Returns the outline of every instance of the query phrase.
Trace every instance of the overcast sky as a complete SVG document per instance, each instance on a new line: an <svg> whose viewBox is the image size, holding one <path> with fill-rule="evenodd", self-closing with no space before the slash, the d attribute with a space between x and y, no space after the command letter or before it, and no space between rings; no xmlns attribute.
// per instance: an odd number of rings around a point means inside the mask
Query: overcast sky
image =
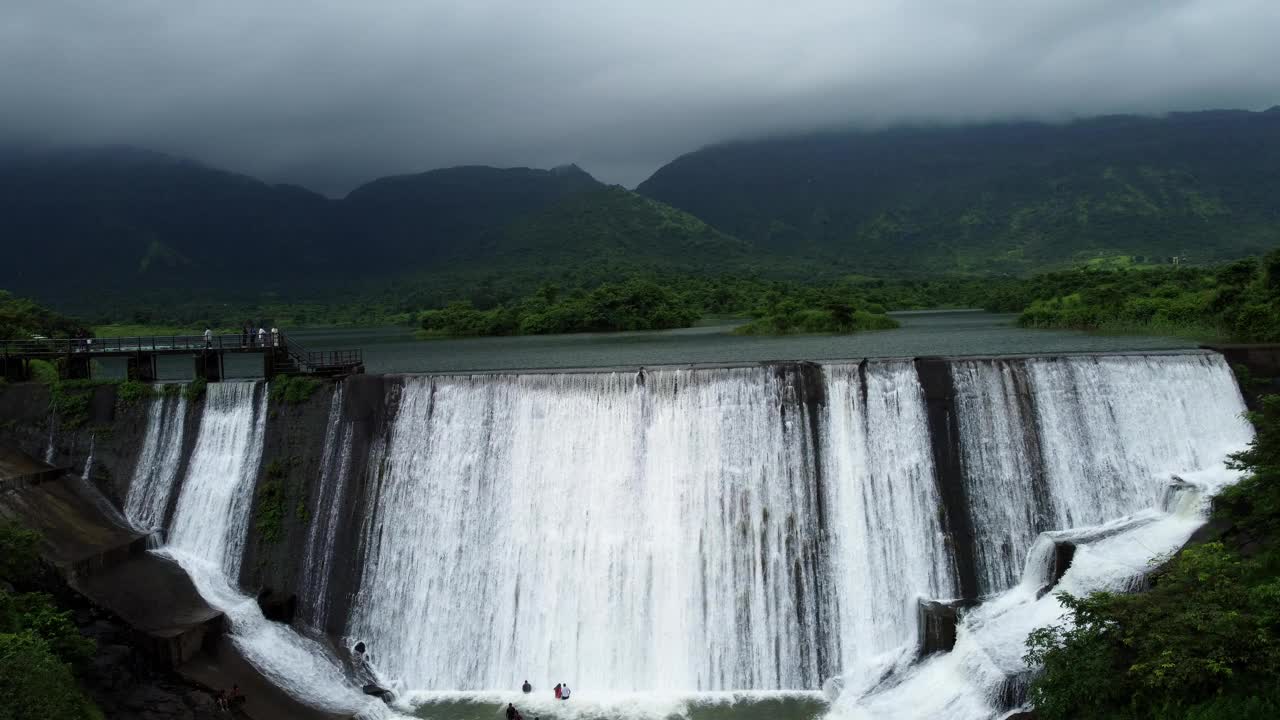
<svg viewBox="0 0 1280 720"><path fill-rule="evenodd" d="M130 144L192 157L209 164L338 195L376 176L461 164L552 166L575 161L602 180L633 186L677 155L716 141L823 127L1024 117L1060 118L1115 112L1157 112L1222 107L1264 109L1280 101L1280 0L458 0L449 3L426 0L4 0L0 18L0 143Z"/></svg>

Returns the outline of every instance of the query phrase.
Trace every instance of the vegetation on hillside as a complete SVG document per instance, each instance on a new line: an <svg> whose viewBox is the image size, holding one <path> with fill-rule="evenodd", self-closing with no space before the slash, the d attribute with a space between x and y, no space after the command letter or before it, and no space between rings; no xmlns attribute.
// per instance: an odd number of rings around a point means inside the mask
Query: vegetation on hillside
<svg viewBox="0 0 1280 720"><path fill-rule="evenodd" d="M47 309L28 299L15 297L4 290L0 290L0 340L14 340L29 339L35 335L50 337L69 337L85 330L84 326L76 321Z"/></svg>
<svg viewBox="0 0 1280 720"><path fill-rule="evenodd" d="M1151 590L1134 594L1097 593L1081 598L1062 595L1070 621L1035 631L1028 639L1027 661L1044 668L1031 687L1031 698L1043 720L1263 720L1280 716L1280 395L1263 398L1261 412L1251 415L1258 434L1249 449L1232 457L1232 466L1250 473L1248 478L1223 492L1215 503L1215 518L1231 527L1221 540L1184 549L1155 573Z"/></svg>
<svg viewBox="0 0 1280 720"><path fill-rule="evenodd" d="M816 258L850 269L884 275L941 273L1025 275L1115 256L1137 256L1140 263L1168 264L1173 256L1199 263L1219 262L1261 252L1280 241L1280 218L1273 202L1280 188L1280 110L1264 112L1199 112L1157 117L1104 117L1062 124L1016 123L830 132L715 145L684 155L655 172L636 191L686 211L751 245L757 252Z"/></svg>
<svg viewBox="0 0 1280 720"><path fill-rule="evenodd" d="M1041 275L1024 282L994 285L984 304L992 310L1022 310L1018 323L1024 327L1045 328L1051 327L1114 332L1139 332L1184 335L1207 339L1228 339L1244 342L1280 342L1280 250L1275 250L1260 259L1247 259L1212 268L1176 268L1153 270L1078 270Z"/></svg>
<svg viewBox="0 0 1280 720"><path fill-rule="evenodd" d="M41 720L48 718L74 720L102 718L100 712L78 686L76 676L96 651L95 643L81 635L67 612L60 609L52 597L44 593L27 591L38 584L40 570L37 549L40 536L7 522L0 522L0 699L0 717L16 720Z"/></svg>

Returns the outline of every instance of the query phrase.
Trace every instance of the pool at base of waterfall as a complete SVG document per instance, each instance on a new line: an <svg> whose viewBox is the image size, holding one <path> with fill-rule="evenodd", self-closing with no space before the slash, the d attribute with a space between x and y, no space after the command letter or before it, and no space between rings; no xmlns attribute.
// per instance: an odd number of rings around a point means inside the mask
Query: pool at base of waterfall
<svg viewBox="0 0 1280 720"><path fill-rule="evenodd" d="M828 707L826 699L820 692L788 691L717 692L676 695L654 693L612 693L600 696L576 690L569 701L554 700L549 690L539 689L528 695L518 692L471 693L463 692L410 692L404 700L405 705L413 708L413 717L434 720L491 720L502 717L508 703L512 703L526 720L747 720L816 720L824 715Z"/></svg>

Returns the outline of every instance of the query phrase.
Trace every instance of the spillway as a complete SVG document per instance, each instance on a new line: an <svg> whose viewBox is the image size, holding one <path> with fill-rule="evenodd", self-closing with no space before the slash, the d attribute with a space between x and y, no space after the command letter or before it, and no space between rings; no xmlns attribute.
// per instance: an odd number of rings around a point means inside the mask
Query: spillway
<svg viewBox="0 0 1280 720"><path fill-rule="evenodd" d="M1221 460L1252 437L1233 376L1219 355L1176 355L978 359L928 363L886 360L725 368L387 378L373 398L340 382L333 391L311 491L296 580L303 626L346 644L367 642L379 674L409 698L495 698L529 678L540 689L564 680L604 715L650 715L620 708L638 697L775 698L797 691L810 704L829 680L837 717L992 718L1008 710L1006 683L1027 673L1020 659L1028 626L1054 620L1061 609L1031 587L1046 537L1075 537L1082 545L1066 585L1080 592L1132 582L1155 550L1175 548L1202 519L1202 505L1166 506L1173 476L1183 477L1201 499L1226 481ZM279 683L328 707L353 707L342 670L323 648L261 620L236 589L269 414L263 385L210 384L189 459L182 460L184 406L179 398L155 399L126 504L135 525L168 528L168 552L204 577L201 587L232 615L240 648ZM962 641L951 655L917 660L917 610L920 599L982 601L963 615ZM687 712L660 702L656 717Z"/></svg>
<svg viewBox="0 0 1280 720"><path fill-rule="evenodd" d="M187 399L183 393L164 394L160 386L154 386L158 396L151 398L144 441L135 464L135 469L128 487L124 509L126 516L136 526L144 530L162 529L182 460L183 442L187 408Z"/></svg>
<svg viewBox="0 0 1280 720"><path fill-rule="evenodd" d="M266 414L266 390L257 383L228 383L209 384L199 431L167 536L168 549L198 560L228 578L238 578L249 521L249 511L262 454Z"/></svg>
<svg viewBox="0 0 1280 720"><path fill-rule="evenodd" d="M351 474L352 425L344 419L343 388L337 387L331 400L321 464L316 505L307 533L304 550L302 588L303 612L310 627L322 632L326 625L330 601L329 585L335 562L335 548L342 509L349 500L347 493L348 482Z"/></svg>
<svg viewBox="0 0 1280 720"><path fill-rule="evenodd" d="M430 689L510 688L532 673L544 687L572 676L579 684L613 691L812 687L818 682L821 633L820 522L812 464L811 433L795 387L796 378L763 369L650 372L643 385L633 373L408 379L378 473L382 477L366 568L350 632L380 650L380 662L410 687Z"/></svg>

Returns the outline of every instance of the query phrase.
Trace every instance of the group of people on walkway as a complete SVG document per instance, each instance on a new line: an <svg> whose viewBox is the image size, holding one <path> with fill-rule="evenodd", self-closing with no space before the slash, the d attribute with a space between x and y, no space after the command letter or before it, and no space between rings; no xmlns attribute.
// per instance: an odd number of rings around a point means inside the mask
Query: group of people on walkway
<svg viewBox="0 0 1280 720"><path fill-rule="evenodd" d="M246 322L242 327L241 338L242 347L268 347L268 332L264 327L259 326L255 334L250 323ZM270 340L270 346L275 347L280 347L281 334L277 327L272 326L269 332Z"/></svg>
<svg viewBox="0 0 1280 720"><path fill-rule="evenodd" d="M265 347L281 347L282 333L277 327L271 327L269 331L264 326L259 326L255 333L250 324L246 322L241 328L240 344L241 348ZM207 349L213 348L214 333L210 328L206 328L202 335Z"/></svg>

